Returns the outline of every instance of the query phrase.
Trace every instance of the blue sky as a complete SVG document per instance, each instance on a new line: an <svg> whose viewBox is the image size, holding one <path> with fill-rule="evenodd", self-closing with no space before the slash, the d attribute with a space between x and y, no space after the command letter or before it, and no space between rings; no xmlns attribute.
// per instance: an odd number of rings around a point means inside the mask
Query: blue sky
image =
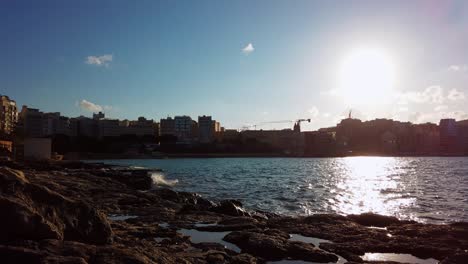
<svg viewBox="0 0 468 264"><path fill-rule="evenodd" d="M228 128L239 128L247 124L299 118L312 118L313 122L307 126L307 130L334 125L351 107L357 117L364 119L383 117L415 122L438 121L441 117L468 118L465 95L468 91L468 2L462 1L118 1L7 1L0 2L0 93L8 95L22 105L39 108L44 111L58 111L67 116L91 115L92 110L103 109L109 117L134 119L139 116L156 119L170 115L186 114L195 118L199 115L210 114ZM341 61L362 46L384 50L395 66L396 76L392 91L377 103L371 99L356 106L351 99L342 96L336 86ZM275 123L262 128L283 128L291 125ZM363 90L356 90L355 97Z"/></svg>

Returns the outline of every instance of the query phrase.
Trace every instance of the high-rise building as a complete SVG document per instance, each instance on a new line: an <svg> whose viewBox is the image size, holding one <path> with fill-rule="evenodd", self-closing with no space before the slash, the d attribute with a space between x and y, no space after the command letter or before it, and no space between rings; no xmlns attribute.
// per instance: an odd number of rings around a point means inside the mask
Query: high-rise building
<svg viewBox="0 0 468 264"><path fill-rule="evenodd" d="M70 121L68 117L61 116L59 112L54 112L56 113L44 113L42 117L44 119L42 120L43 126L43 130L42 134L45 136L55 135L59 134L64 135L71 136L72 134L70 123Z"/></svg>
<svg viewBox="0 0 468 264"><path fill-rule="evenodd" d="M175 134L177 137L179 142L180 141L190 141L192 138L192 125L193 123L191 117L187 116L176 116L174 117L175 127Z"/></svg>
<svg viewBox="0 0 468 264"><path fill-rule="evenodd" d="M202 143L208 143L212 141L214 136L213 123L212 117L203 115L198 117L199 137L199 142Z"/></svg>
<svg viewBox="0 0 468 264"><path fill-rule="evenodd" d="M16 103L14 100L12 100L7 96L0 95L0 131L1 133L10 134L14 131L16 124L18 120L18 115Z"/></svg>
<svg viewBox="0 0 468 264"><path fill-rule="evenodd" d="M165 118L167 119L160 119L159 131L159 135L162 136L167 136L169 135L174 136L175 134L175 120L170 117Z"/></svg>
<svg viewBox="0 0 468 264"><path fill-rule="evenodd" d="M30 108L23 106L20 115L19 122L21 126L22 130L24 136L28 138L35 138L44 136L44 128L43 119L44 113L39 111L38 109Z"/></svg>

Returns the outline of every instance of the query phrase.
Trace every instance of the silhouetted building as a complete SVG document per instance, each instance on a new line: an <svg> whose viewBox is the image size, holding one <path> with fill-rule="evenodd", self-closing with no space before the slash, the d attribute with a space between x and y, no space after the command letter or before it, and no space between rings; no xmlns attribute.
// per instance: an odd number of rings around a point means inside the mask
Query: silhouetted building
<svg viewBox="0 0 468 264"><path fill-rule="evenodd" d="M99 112L97 113L93 113L93 119L96 120L100 120L105 119L105 114L103 112Z"/></svg>
<svg viewBox="0 0 468 264"><path fill-rule="evenodd" d="M335 132L319 131L311 131L309 132L303 132L304 138L304 155L309 156L330 156L335 155L336 151L336 137L335 139L336 134Z"/></svg>
<svg viewBox="0 0 468 264"><path fill-rule="evenodd" d="M440 130L440 149L441 153L446 154L455 154L459 151L458 146L458 136L457 125L455 119L441 119L439 124Z"/></svg>
<svg viewBox="0 0 468 264"><path fill-rule="evenodd" d="M357 119L350 118L346 118L339 123L336 128L336 136L337 146L338 150L346 152L351 151L358 149L358 145L360 133L362 129L362 124L361 120Z"/></svg>
<svg viewBox="0 0 468 264"><path fill-rule="evenodd" d="M43 136L47 136L60 134L70 136L72 135L69 118L62 116L61 116L59 112L54 112L56 113L44 113L42 117L43 130L42 133Z"/></svg>
<svg viewBox="0 0 468 264"><path fill-rule="evenodd" d="M198 124L199 142L202 143L208 143L212 141L214 137L213 121L211 116L207 116L203 115L198 117Z"/></svg>
<svg viewBox="0 0 468 264"><path fill-rule="evenodd" d="M468 120L462 120L464 121L459 121L457 122L458 134L458 140L462 154L468 154Z"/></svg>
<svg viewBox="0 0 468 264"><path fill-rule="evenodd" d="M174 117L175 131L175 135L176 135L179 142L187 142L191 141L192 137L192 130L193 122L190 116L176 116Z"/></svg>
<svg viewBox="0 0 468 264"><path fill-rule="evenodd" d="M143 117L139 117L138 120L134 121L129 121L127 125L125 131L126 129L125 134L140 136L157 136L157 133L154 132L157 131L157 127L154 122L153 120L147 120L147 119Z"/></svg>
<svg viewBox="0 0 468 264"><path fill-rule="evenodd" d="M82 116L76 118L72 118L70 121L70 125L72 132L72 136L87 137L97 138L98 136L98 127L97 120L96 120Z"/></svg>
<svg viewBox="0 0 468 264"><path fill-rule="evenodd" d="M241 133L242 143L247 144L261 143L271 147L272 150L281 152L284 154L298 156L302 156L304 152L304 136L302 133L296 132L290 129L285 129L281 130L250 130L242 131Z"/></svg>
<svg viewBox="0 0 468 264"><path fill-rule="evenodd" d="M167 119L160 119L159 131L159 135L162 136L166 136L170 135L171 136L175 136L175 120L170 117L165 118Z"/></svg>
<svg viewBox="0 0 468 264"><path fill-rule="evenodd" d="M124 127L120 126L119 120L115 119L102 119L97 122L97 124L98 138L111 137L117 137L122 135L126 133Z"/></svg>
<svg viewBox="0 0 468 264"><path fill-rule="evenodd" d="M19 125L21 129L24 136L27 137L35 138L42 137L43 135L43 112L41 112L37 109L29 108L27 106L23 106L21 113L20 111Z"/></svg>

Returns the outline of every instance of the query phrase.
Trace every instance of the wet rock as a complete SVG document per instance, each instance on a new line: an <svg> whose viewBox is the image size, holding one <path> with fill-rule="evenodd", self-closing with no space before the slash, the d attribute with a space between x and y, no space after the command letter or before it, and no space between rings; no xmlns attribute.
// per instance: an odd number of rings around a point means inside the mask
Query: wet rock
<svg viewBox="0 0 468 264"><path fill-rule="evenodd" d="M459 251L452 255L444 259L439 263L441 264L466 264L468 261L468 250L464 250L466 251Z"/></svg>
<svg viewBox="0 0 468 264"><path fill-rule="evenodd" d="M242 204L240 201L234 200L224 200L220 202L220 204L212 208L211 207L211 211L222 214L233 216L250 216L250 215L246 210L242 208Z"/></svg>
<svg viewBox="0 0 468 264"><path fill-rule="evenodd" d="M233 257L232 256L231 263L236 264L255 264L259 263L257 259L258 258L256 258L249 254L247 254L243 253L245 254L240 254Z"/></svg>
<svg viewBox="0 0 468 264"><path fill-rule="evenodd" d="M147 171L131 171L128 173L120 173L112 172L110 177L112 177L118 181L132 188L139 190L148 190L152 188L153 186L153 182L151 176L147 173L150 173Z"/></svg>
<svg viewBox="0 0 468 264"><path fill-rule="evenodd" d="M279 230L267 230L265 231L250 232L242 231L235 231L225 236L224 240L235 244L242 249L243 252L249 253L267 260L276 260L287 259L300 260L320 262L324 263L329 262L335 262L339 259L334 255L314 247L313 245L301 242L294 242L288 241L290 235Z"/></svg>
<svg viewBox="0 0 468 264"><path fill-rule="evenodd" d="M389 226L395 224L400 224L400 219L399 221L396 217L380 215L372 213L362 213L364 214L356 215L348 215L347 218L348 218L359 224L367 226L384 227Z"/></svg>
<svg viewBox="0 0 468 264"><path fill-rule="evenodd" d="M217 253L211 253L213 254L208 254L206 260L207 258L208 263L213 264L220 264L225 263L225 256L223 254Z"/></svg>
<svg viewBox="0 0 468 264"><path fill-rule="evenodd" d="M0 233L4 234L0 237L0 241L8 241L20 239L63 239L79 241L96 244L103 244L112 242L112 231L104 215L103 215L86 203L74 201L64 197L42 186L30 183L22 172L13 170L6 168L0 168L0 211L2 211L2 216L0 219Z"/></svg>

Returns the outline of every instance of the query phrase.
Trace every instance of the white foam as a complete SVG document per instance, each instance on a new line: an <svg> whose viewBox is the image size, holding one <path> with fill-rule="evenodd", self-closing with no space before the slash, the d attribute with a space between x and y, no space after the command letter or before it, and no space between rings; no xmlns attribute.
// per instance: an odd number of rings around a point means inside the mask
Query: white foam
<svg viewBox="0 0 468 264"><path fill-rule="evenodd" d="M164 175L159 172L152 172L151 175L153 186L162 186L171 187L175 186L178 182L178 180L177 179L171 180L165 179Z"/></svg>

